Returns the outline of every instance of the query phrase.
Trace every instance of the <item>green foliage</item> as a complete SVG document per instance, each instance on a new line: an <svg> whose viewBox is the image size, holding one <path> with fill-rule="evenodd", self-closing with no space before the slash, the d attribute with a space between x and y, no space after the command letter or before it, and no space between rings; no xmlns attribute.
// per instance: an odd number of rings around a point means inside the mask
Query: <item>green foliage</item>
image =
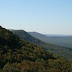
<svg viewBox="0 0 72 72"><path fill-rule="evenodd" d="M32 42L33 44L40 46L41 48L43 48L44 50L49 51L56 54L58 54L69 60L72 60L72 49L69 48L64 48L65 47L57 46L57 45L54 45L49 43L45 43L45 42L43 42L44 40L41 40L41 37L43 39L43 37L46 38L47 41L47 39L46 36L44 37L44 35L39 35L39 34L35 33L35 35L32 34L31 33L28 34L28 33L22 30L12 30L12 32L18 36L22 39L26 40L26 41ZM37 39L35 37L39 38L39 39ZM29 34L31 34L30 36ZM32 35L32 36L31 36ZM33 37L34 36L34 37ZM38 36L38 37L37 37ZM40 39L40 40L39 40Z"/></svg>
<svg viewBox="0 0 72 72"><path fill-rule="evenodd" d="M52 71L57 72L71 72L71 66L70 62L69 62L65 59L59 56L58 58L58 56L54 56L52 53L48 52L46 52L46 51L31 43L23 40L20 40L17 36L5 29L1 27L0 28L0 72L54 72Z"/></svg>

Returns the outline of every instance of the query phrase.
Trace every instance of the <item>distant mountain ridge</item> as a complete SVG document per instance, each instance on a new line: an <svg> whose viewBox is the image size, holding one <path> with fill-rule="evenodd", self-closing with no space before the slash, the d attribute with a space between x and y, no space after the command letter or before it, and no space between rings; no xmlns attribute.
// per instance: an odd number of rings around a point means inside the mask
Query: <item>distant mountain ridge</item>
<svg viewBox="0 0 72 72"><path fill-rule="evenodd" d="M67 36L65 35L61 36L63 35L59 36L52 36L54 35L50 36L52 35L48 36L50 35L45 35L35 32L29 32L30 36L31 34L32 36L37 38L47 43L50 43L56 45L65 47L72 48L72 36L68 35Z"/></svg>
<svg viewBox="0 0 72 72"><path fill-rule="evenodd" d="M49 43L46 43L32 36L25 31L23 30L13 30L11 31L22 39L26 40L33 43L34 44L35 44L46 50L60 55L65 57L66 58L71 60L72 58L72 52L71 54L72 50L72 49L68 48L66 48L59 46L54 45Z"/></svg>
<svg viewBox="0 0 72 72"><path fill-rule="evenodd" d="M0 72L54 72L52 71L57 72L71 72L71 67L72 69L71 64L71 62L70 62L64 58L60 56L56 55L55 55L40 48L36 45L33 44L29 42L19 38L19 37L8 30L4 28L0 27Z"/></svg>
<svg viewBox="0 0 72 72"><path fill-rule="evenodd" d="M47 36L51 36L55 37L53 36L62 37L67 37L72 36L72 35L68 35L67 33L67 35L63 34L42 34Z"/></svg>

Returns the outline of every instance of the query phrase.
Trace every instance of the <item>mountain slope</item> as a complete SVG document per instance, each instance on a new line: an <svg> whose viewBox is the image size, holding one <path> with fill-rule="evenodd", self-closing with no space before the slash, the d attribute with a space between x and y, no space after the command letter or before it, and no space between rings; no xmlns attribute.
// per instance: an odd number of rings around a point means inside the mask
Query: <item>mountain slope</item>
<svg viewBox="0 0 72 72"><path fill-rule="evenodd" d="M20 40L19 37L18 37L11 32L7 30L4 28L0 27L0 72L54 72L52 71L57 72L63 72L61 71L68 72L66 71L71 72L71 66L70 62L69 62L63 58L58 56L57 58L57 56L53 56L53 54L45 51L45 50L42 49L35 45L33 45L33 44L23 40Z"/></svg>
<svg viewBox="0 0 72 72"><path fill-rule="evenodd" d="M49 43L45 43L42 41L33 37L26 32L22 30L13 30L11 31L22 39L24 39L30 42L32 42L32 43L37 45L46 50L60 55L65 57L66 58L70 60L72 60L72 49L68 48L66 48L59 46L54 45Z"/></svg>
<svg viewBox="0 0 72 72"><path fill-rule="evenodd" d="M29 32L29 34L43 41L47 43L51 43L57 45L65 47L72 48L72 36L52 36L54 35L50 36L48 34L48 36L35 32Z"/></svg>

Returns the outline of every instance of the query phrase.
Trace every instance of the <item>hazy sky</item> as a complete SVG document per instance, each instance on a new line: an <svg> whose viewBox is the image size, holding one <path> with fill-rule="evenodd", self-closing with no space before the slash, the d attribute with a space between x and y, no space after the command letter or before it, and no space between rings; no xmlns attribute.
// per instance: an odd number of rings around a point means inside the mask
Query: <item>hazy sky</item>
<svg viewBox="0 0 72 72"><path fill-rule="evenodd" d="M8 29L22 29L28 31L36 31L41 33L54 34L72 34L72 0L0 0L0 25Z"/></svg>

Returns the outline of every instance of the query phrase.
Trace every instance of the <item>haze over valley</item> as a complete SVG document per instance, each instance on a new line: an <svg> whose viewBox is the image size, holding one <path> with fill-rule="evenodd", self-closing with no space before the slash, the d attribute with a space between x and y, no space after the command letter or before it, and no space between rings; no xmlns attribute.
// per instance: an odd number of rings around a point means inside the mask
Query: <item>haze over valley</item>
<svg viewBox="0 0 72 72"><path fill-rule="evenodd" d="M34 37L35 37L47 43L50 43L56 45L65 47L70 48L72 48L72 36L70 35L59 35L51 34L53 35L47 34L49 35L43 34L42 34L35 32L27 32Z"/></svg>

